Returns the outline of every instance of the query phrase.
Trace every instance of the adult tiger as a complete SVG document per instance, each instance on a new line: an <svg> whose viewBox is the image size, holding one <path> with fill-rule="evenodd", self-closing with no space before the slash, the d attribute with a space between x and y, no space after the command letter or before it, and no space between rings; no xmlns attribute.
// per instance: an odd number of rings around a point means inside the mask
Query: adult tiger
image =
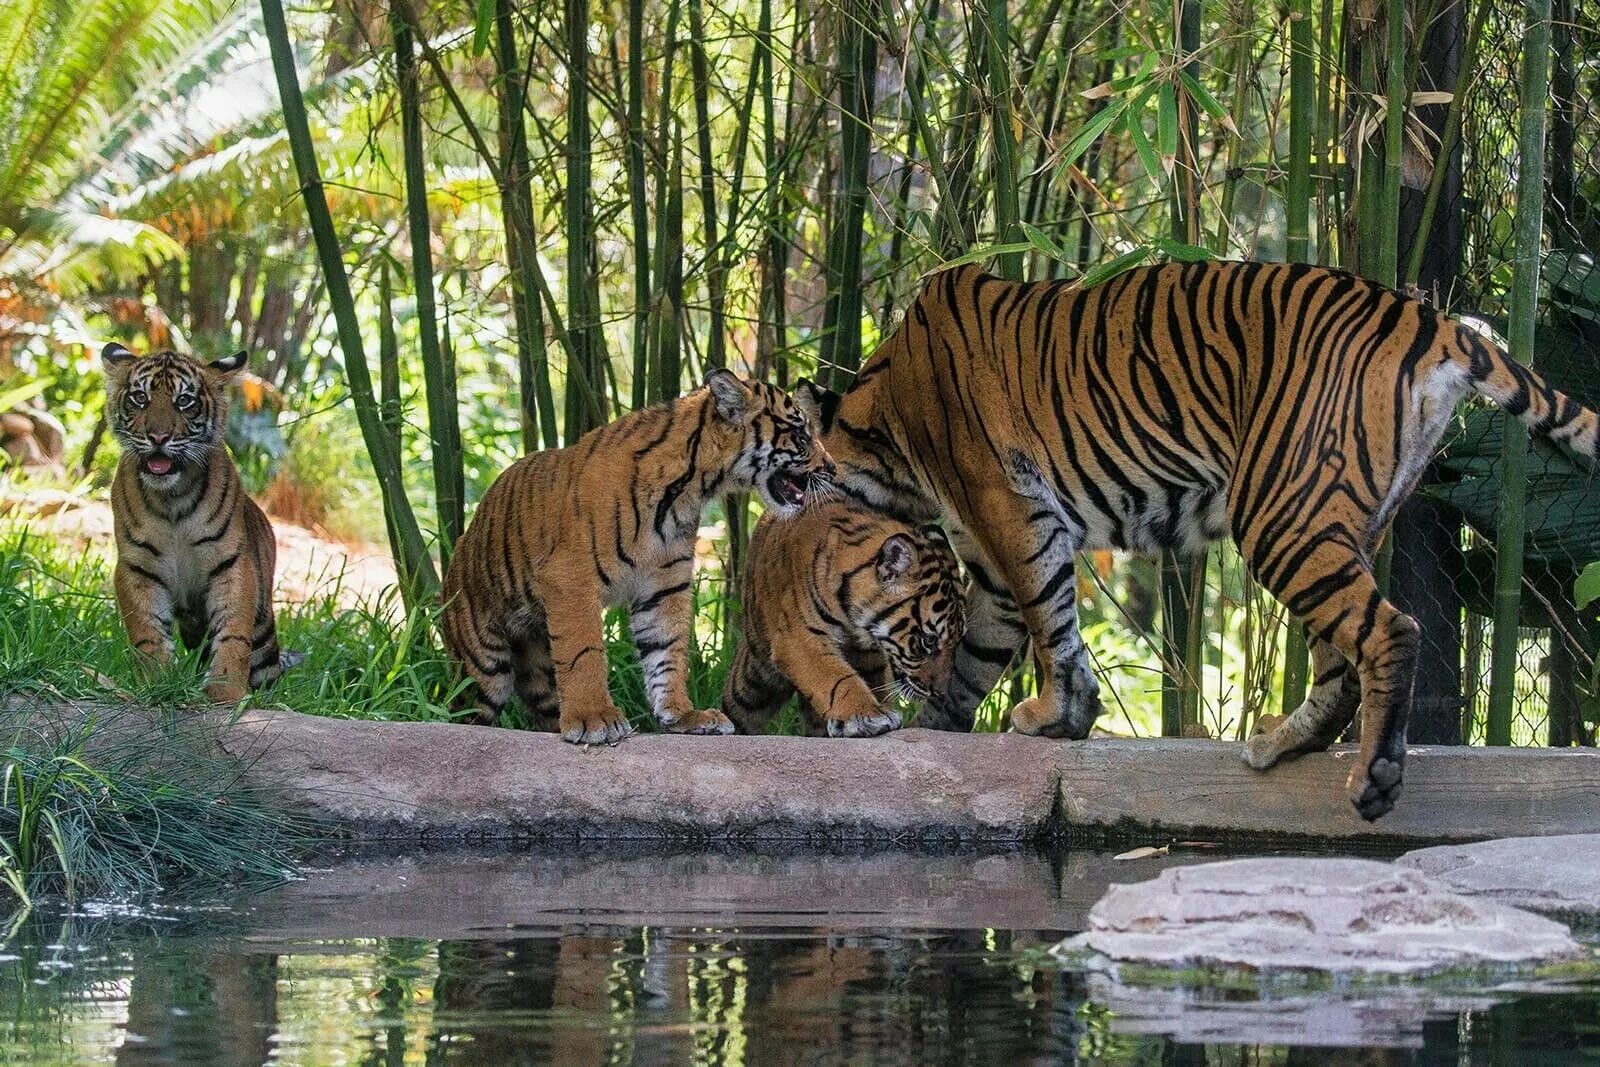
<svg viewBox="0 0 1600 1067"><path fill-rule="evenodd" d="M586 434L572 446L524 456L500 475L485 494L452 557L444 581L443 634L452 654L476 684L477 722L491 725L514 694L541 724L555 718L565 739L583 743L620 741L631 729L608 692L602 609L626 604L652 710L663 727L678 733L730 733L734 727L719 710L695 710L687 691L687 642L691 626L694 543L703 506L725 492L755 488L773 512L792 515L806 503L813 483L831 476L832 462L813 434L815 416L780 390L717 369L703 387L682 398L642 409Z"/></svg>
<svg viewBox="0 0 1600 1067"><path fill-rule="evenodd" d="M245 494L235 465L222 440L227 410L226 385L246 364L244 351L205 364L172 351L139 357L113 342L101 351L106 376L108 425L123 448L110 494L118 556L113 581L121 618L137 654L161 663L172 659L174 619L187 647L204 647L209 659L208 695L216 701L238 701L250 687L267 685L300 658L279 648L271 598L276 548L271 526L261 509Z"/></svg>
<svg viewBox="0 0 1600 1067"><path fill-rule="evenodd" d="M844 499L816 502L798 517L776 520L764 515L751 536L743 601L743 632L725 682L722 711L746 732L757 733L798 688L811 729L824 725L829 736L874 736L900 727L901 714L886 702L892 691L915 701L943 689L963 626L964 589L955 554L939 526L908 524Z"/></svg>
<svg viewBox="0 0 1600 1067"><path fill-rule="evenodd" d="M1540 433L1593 458L1600 420L1470 329L1423 304L1357 277L1311 266L1216 262L1139 268L1086 291L1066 282L1012 283L964 267L933 277L842 398L805 385L823 410L826 442L852 491L873 505L925 519L946 512L974 581L949 693L929 718L950 728L970 727L972 711L1028 637L1044 667L1040 693L1012 709L1013 725L1022 732L1083 738L1101 707L1076 621L1072 554L1087 547L1191 551L1231 532L1252 573L1310 629L1315 683L1304 703L1271 733L1250 740L1244 757L1255 768L1330 745L1361 707L1361 751L1347 781L1348 798L1368 821L1390 810L1400 790L1418 626L1379 594L1372 572L1372 556L1388 523L1434 453L1458 401L1475 389Z"/></svg>

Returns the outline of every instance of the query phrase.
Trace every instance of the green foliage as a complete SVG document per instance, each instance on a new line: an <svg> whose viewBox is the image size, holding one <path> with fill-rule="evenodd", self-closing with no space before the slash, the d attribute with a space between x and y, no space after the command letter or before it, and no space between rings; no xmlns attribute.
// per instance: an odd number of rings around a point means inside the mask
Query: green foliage
<svg viewBox="0 0 1600 1067"><path fill-rule="evenodd" d="M225 885L266 886L292 875L294 857L310 842L306 827L272 809L270 798L240 783L237 762L208 754L213 726L198 718L179 715L161 723L140 709L18 711L14 705L6 721L21 722L0 754L0 885L25 906L42 894L63 893L68 899L149 892L157 889L194 890Z"/></svg>

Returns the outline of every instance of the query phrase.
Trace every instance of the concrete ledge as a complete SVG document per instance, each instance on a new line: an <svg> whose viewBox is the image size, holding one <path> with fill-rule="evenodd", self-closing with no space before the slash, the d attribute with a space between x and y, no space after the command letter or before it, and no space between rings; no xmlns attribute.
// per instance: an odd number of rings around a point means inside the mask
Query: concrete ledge
<svg viewBox="0 0 1600 1067"><path fill-rule="evenodd" d="M1600 828L1600 752L1592 750L1413 748L1400 806L1375 825L1360 821L1344 798L1343 783L1353 751L1343 747L1259 774L1242 765L1236 743L1170 740L1061 742L1015 735L958 735L910 729L871 740L636 735L615 748L572 746L552 735L444 724L376 723L261 710L249 712L220 733L222 748L249 761L251 781L280 790L288 805L352 837L468 840L523 837L661 841L758 840L812 842L1013 842L1052 837L1210 837L1237 841L1332 842L1348 847L1587 832Z"/></svg>

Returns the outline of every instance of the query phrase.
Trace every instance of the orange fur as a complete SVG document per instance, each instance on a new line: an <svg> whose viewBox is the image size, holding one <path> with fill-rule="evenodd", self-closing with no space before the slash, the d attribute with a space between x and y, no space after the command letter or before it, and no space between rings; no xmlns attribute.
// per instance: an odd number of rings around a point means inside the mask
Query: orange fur
<svg viewBox="0 0 1600 1067"><path fill-rule="evenodd" d="M953 652L963 630L963 589L955 554L939 527L909 524L842 500L817 503L795 518L775 521L764 516L752 534L743 602L743 633L726 681L722 709L746 732L757 733L797 689L813 729L823 724L833 736L872 736L900 726L900 714L888 703L891 687L916 700L943 688Z"/></svg>
<svg viewBox="0 0 1600 1067"><path fill-rule="evenodd" d="M101 355L107 376L107 421L124 450L111 489L117 555L114 584L122 621L138 654L160 663L172 660L174 621L189 648L204 646L210 661L207 693L216 701L235 702L250 688L268 684L299 657L279 649L271 598L276 548L269 521L244 491L234 463L222 440L227 408L226 385L245 365L244 352L207 364L170 352L138 358L120 345L109 344Z"/></svg>
<svg viewBox="0 0 1600 1067"><path fill-rule="evenodd" d="M944 513L973 580L966 637L956 657L949 695L932 710L949 725L970 727L973 709L1029 638L1042 664L1041 692L1012 709L1012 723L1023 732L1084 738L1100 710L1098 690L1076 623L1073 553L1084 549L1190 550L1231 534L1254 575L1310 629L1318 681L1305 704L1269 735L1251 741L1246 757L1256 768L1330 743L1361 706L1362 748L1347 782L1350 799L1368 820L1389 811L1399 791L1418 627L1379 593L1372 574L1372 556L1392 516L1431 458L1458 401L1475 390L1581 455L1595 456L1600 420L1468 329L1427 306L1354 276L1300 264L1202 263L1135 269L1087 291L1067 282L1012 283L966 267L933 278L841 398L805 385L819 404L845 488L872 505L925 519Z"/></svg>
<svg viewBox="0 0 1600 1067"><path fill-rule="evenodd" d="M477 721L491 724L514 694L541 724L556 720L568 741L615 742L631 730L609 695L601 613L607 605L627 605L653 713L672 732L727 733L733 727L719 711L694 709L687 692L687 642L691 623L693 548L702 508L719 494L756 488L775 511L793 511L804 503L809 486L832 471L827 454L814 439L807 411L778 389L717 370L706 386L680 399L634 412L582 437L574 446L527 455L502 473L485 495L456 548L445 577L443 630L447 646L476 684Z"/></svg>

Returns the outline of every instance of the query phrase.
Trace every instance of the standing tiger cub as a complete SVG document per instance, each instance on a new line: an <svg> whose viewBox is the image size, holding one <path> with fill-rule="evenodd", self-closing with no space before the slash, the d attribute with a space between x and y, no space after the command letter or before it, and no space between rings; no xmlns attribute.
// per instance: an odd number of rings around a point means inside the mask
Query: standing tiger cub
<svg viewBox="0 0 1600 1067"><path fill-rule="evenodd" d="M792 515L805 505L814 481L831 478L832 462L811 432L816 416L779 390L718 369L703 387L679 399L636 411L583 436L572 446L526 456L504 471L487 491L456 548L444 578L443 632L447 648L477 685L477 721L491 725L514 694L541 726L556 718L564 739L580 743L615 742L632 729L609 696L602 615L605 606L627 605L653 714L664 727L677 733L729 733L734 727L720 711L694 709L687 692L687 642L691 626L694 544L703 506L721 494L755 488L773 512Z"/></svg>
<svg viewBox="0 0 1600 1067"><path fill-rule="evenodd" d="M174 620L188 648L204 647L209 660L208 696L219 702L238 701L250 687L266 686L299 657L279 650L271 598L276 544L266 516L244 491L235 465L222 439L227 409L226 386L247 363L244 351L206 364L171 351L139 357L115 342L101 350L107 385L107 422L123 449L111 489L117 556L113 582L122 620L137 654L161 664L172 661Z"/></svg>
<svg viewBox="0 0 1600 1067"><path fill-rule="evenodd" d="M820 716L830 736L868 737L899 728L901 714L887 703L892 694L918 700L943 689L955 647L963 633L963 587L955 553L937 524L910 525L843 499L815 505L797 518L776 521L764 516L752 534L743 602L743 634L726 679L722 708L744 731L757 734L797 689L812 729Z"/></svg>

